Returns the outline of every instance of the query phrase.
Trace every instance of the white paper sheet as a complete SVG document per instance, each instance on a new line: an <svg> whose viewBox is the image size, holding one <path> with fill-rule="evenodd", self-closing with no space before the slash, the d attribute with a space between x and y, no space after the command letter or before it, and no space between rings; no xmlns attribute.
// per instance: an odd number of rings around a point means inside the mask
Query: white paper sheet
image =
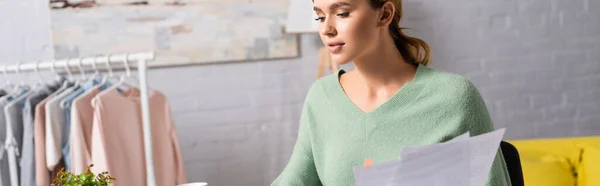
<svg viewBox="0 0 600 186"><path fill-rule="evenodd" d="M502 139L505 132L504 128L492 132L476 136L469 139L470 143L471 157L471 186L483 186L485 183L490 173L492 165L499 148Z"/></svg>
<svg viewBox="0 0 600 186"><path fill-rule="evenodd" d="M499 129L495 131L477 136L470 137L468 132L462 135L456 137L451 140L441 143L423 146L406 147L401 151L399 159L386 162L380 163L367 167L360 166L354 167L355 183L358 186L410 186L414 185L433 186L449 186L460 185L483 186L488 177L500 143L505 132L505 129Z"/></svg>
<svg viewBox="0 0 600 186"><path fill-rule="evenodd" d="M444 143L451 142L459 140L468 140L470 137L470 132L467 132L450 140Z"/></svg>
<svg viewBox="0 0 600 186"><path fill-rule="evenodd" d="M388 185L392 186L405 185L409 186L416 185L446 186L449 185L468 185L470 181L469 177L470 163L469 150L470 143L468 140L468 133L450 141L443 143L426 146L410 147L406 148L402 155L403 158L396 160L377 164L367 167L354 167L355 179L356 186L383 186Z"/></svg>
<svg viewBox="0 0 600 186"><path fill-rule="evenodd" d="M399 169L396 171L393 186L410 186L414 185L433 186L470 185L470 142L466 136L448 142L419 147L409 147L404 149L401 154Z"/></svg>

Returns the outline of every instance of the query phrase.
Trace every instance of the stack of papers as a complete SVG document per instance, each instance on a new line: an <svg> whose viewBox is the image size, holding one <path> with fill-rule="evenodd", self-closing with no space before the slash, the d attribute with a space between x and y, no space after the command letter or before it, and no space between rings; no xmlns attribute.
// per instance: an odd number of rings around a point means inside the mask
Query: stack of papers
<svg viewBox="0 0 600 186"><path fill-rule="evenodd" d="M470 137L468 132L451 140L442 143L424 146L407 147L401 150L400 157L396 160L375 164L368 166L360 166L354 167L354 172L355 182L357 186L412 186L416 185L429 186L483 186L488 178L491 168L501 141L506 129L499 129L495 131L473 137Z"/></svg>

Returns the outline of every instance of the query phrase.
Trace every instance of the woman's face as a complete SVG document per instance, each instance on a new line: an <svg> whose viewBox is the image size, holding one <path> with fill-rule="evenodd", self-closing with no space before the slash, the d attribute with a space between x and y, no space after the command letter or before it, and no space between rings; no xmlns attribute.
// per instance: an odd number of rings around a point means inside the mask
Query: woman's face
<svg viewBox="0 0 600 186"><path fill-rule="evenodd" d="M345 64L352 61L364 53L370 51L378 40L379 36L378 18L379 18L378 12L372 8L367 0L314 0L314 10L318 17L316 21L319 21L319 34L322 41L331 53L331 57L334 62L340 64Z"/></svg>

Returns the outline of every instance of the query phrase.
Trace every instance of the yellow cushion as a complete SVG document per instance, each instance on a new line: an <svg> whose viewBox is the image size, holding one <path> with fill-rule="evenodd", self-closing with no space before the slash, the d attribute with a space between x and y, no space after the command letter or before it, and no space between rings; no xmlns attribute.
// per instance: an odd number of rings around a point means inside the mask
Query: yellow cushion
<svg viewBox="0 0 600 186"><path fill-rule="evenodd" d="M600 186L600 148L594 148L590 147L588 148L584 148L580 164L578 168L578 186Z"/></svg>
<svg viewBox="0 0 600 186"><path fill-rule="evenodd" d="M591 175L599 175L600 163L597 155L600 148L600 136L590 136L588 137L578 137L560 138L538 139L514 140L509 142L517 148L520 154L524 177L525 185L529 186L546 185L551 186L566 185L573 186L577 184L579 186L600 186L600 183L597 181L600 177ZM584 155L584 149L592 148L596 151L589 152ZM576 177L574 172L578 172Z"/></svg>
<svg viewBox="0 0 600 186"><path fill-rule="evenodd" d="M576 186L576 179L573 174L573 170L567 159L555 156L545 156L540 158L522 157L521 156L521 160L525 185L530 186Z"/></svg>
<svg viewBox="0 0 600 186"><path fill-rule="evenodd" d="M570 140L575 141L579 144L584 144L589 146L593 146L599 148L600 148L600 137L596 136L591 136L589 137L584 137L570 138ZM569 139L568 137L567 139Z"/></svg>
<svg viewBox="0 0 600 186"><path fill-rule="evenodd" d="M576 144L580 141L574 141L567 138L562 138L558 139L543 139L527 140L509 141L518 149L520 156L536 158L540 158L549 155L564 157L568 159L572 165L576 165L578 163L580 154L580 147Z"/></svg>

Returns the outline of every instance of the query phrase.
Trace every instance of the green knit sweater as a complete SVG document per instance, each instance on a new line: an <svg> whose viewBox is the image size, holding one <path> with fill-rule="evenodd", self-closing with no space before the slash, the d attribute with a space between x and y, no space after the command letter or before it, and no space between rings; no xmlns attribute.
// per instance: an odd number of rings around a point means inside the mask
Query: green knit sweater
<svg viewBox="0 0 600 186"><path fill-rule="evenodd" d="M353 104L339 84L339 77L344 71L324 77L314 83L308 92L300 121L297 140L288 164L272 185L277 186L345 186L354 185L353 166L362 165L365 159L370 158L375 163L397 159L403 147L438 143L451 139L468 131L474 136L495 130L485 104L476 87L467 79L458 75L430 68L420 65L413 80L405 85L389 100L371 112L365 113ZM493 186L503 186L510 185L505 162L499 149L486 185Z"/></svg>

